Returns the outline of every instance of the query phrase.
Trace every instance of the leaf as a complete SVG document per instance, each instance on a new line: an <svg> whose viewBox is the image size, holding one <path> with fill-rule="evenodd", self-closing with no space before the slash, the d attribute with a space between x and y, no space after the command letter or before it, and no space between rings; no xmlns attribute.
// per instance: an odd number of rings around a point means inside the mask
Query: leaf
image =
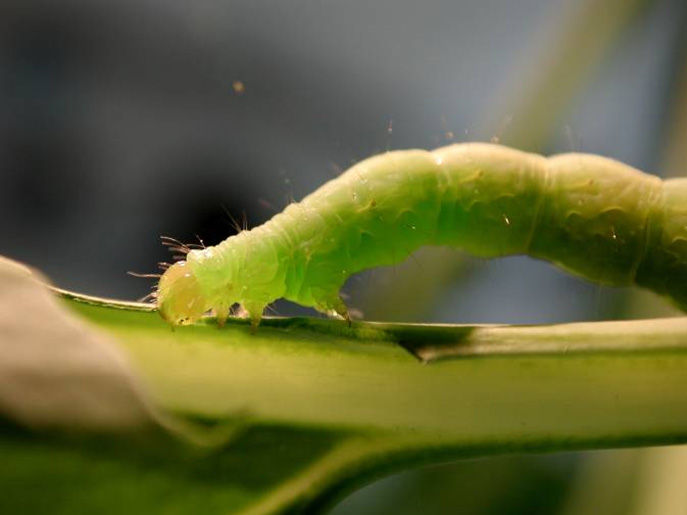
<svg viewBox="0 0 687 515"><path fill-rule="evenodd" d="M267 319L254 335L245 321L232 320L220 330L211 319L193 326L170 329L148 306L70 295L63 302L94 330L124 351L156 410L168 414L163 423L140 432L109 436L65 435L52 432L32 433L11 424L0 441L5 466L0 469L0 484L12 486L10 495L0 496L0 512L119 513L125 510L158 513L268 513L324 510L345 493L378 476L410 466L513 451L546 451L685 442L687 433L687 319L674 319L529 327L485 326L438 326L343 322L309 318Z"/></svg>

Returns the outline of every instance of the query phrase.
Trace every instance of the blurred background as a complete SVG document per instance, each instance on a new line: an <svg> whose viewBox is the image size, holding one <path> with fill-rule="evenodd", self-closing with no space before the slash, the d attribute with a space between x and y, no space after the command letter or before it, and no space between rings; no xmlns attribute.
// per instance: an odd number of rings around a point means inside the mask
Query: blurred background
<svg viewBox="0 0 687 515"><path fill-rule="evenodd" d="M126 271L155 272L157 262L172 260L159 241L160 234L213 245L236 232L236 224L258 225L362 158L390 149L430 148L461 141L493 141L547 154L572 151L600 153L661 176L682 175L687 149L687 5L683 0L557 0L297 1L65 0L59 3L35 0L2 0L0 7L0 253L42 269L58 286L86 293L128 299L144 297L152 283L126 275ZM496 458L464 462L396 475L359 491L334 510L338 515L396 513L687 513L687 493L673 478L687 475L686 451L679 448ZM429 248L402 265L358 275L347 284L348 303L368 319L438 322L540 323L675 315L663 301L643 292L599 287L561 273L547 264L519 257L489 262L472 259L454 250ZM278 314L304 313L299 307L278 302Z"/></svg>

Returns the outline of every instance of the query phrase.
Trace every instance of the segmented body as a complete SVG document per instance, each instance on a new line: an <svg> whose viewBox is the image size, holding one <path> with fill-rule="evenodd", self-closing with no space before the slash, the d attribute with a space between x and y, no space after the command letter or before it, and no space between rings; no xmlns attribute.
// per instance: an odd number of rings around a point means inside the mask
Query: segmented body
<svg viewBox="0 0 687 515"><path fill-rule="evenodd" d="M260 226L231 237L214 247L189 252L186 261L173 265L161 278L158 295L159 312L172 324L192 321L211 308L223 320L230 306L240 302L256 325L266 304L282 297L306 306L347 317L346 308L339 296L339 289L351 274L373 267L398 263L422 245L450 245L483 257L524 254L549 261L573 273L597 282L618 286L636 284L671 298L681 308L687 311L687 179L662 180L605 157L583 154L563 154L547 158L493 144L463 143L428 151L416 150L390 152L366 159Z"/></svg>

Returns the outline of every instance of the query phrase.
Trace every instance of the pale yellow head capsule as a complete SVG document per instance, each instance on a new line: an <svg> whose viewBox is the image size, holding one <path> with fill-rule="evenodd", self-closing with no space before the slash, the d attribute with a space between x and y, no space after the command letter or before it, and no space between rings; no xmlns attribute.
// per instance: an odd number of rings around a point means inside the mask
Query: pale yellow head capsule
<svg viewBox="0 0 687 515"><path fill-rule="evenodd" d="M174 325L183 325L190 324L201 318L204 313L210 309L205 300L197 280L186 261L179 261L168 268L159 280L157 298L158 310L163 319Z"/></svg>

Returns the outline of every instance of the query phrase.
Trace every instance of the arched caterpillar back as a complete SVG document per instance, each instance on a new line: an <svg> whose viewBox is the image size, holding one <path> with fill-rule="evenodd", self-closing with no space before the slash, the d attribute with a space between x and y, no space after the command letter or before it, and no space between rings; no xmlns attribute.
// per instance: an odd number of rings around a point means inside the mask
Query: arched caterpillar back
<svg viewBox="0 0 687 515"><path fill-rule="evenodd" d="M231 237L214 247L189 251L185 261L176 262L161 277L158 288L158 306L162 317L172 324L191 323L211 309L222 323L232 305L240 303L256 327L268 303L282 297L317 310L349 318L338 291L350 274L373 267L398 263L422 245L450 245L483 257L525 254L552 262L566 270L596 282L617 286L636 284L666 296L687 312L687 179L662 180L605 157L575 153L546 157L492 144L464 142L430 151L414 150L389 152L364 160L297 203L292 204L263 225Z"/></svg>

